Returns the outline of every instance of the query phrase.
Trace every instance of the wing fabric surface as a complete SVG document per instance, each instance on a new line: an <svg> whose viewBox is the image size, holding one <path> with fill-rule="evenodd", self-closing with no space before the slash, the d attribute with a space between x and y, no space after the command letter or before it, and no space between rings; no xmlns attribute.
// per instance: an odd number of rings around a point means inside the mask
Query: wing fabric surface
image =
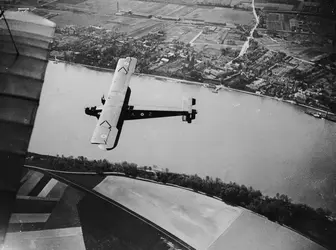
<svg viewBox="0 0 336 250"><path fill-rule="evenodd" d="M8 29L4 18L0 16L0 168L1 172L0 179L0 195L2 199L0 207L0 249L6 233L7 227L21 176L21 170L24 163L34 125L36 113L39 105L40 94L43 86L45 73L48 62L49 50L51 43L53 39L56 26L53 22L29 12L21 12L5 11L4 15L8 24L12 37ZM14 40L19 53L18 56L12 39Z"/></svg>
<svg viewBox="0 0 336 250"><path fill-rule="evenodd" d="M128 57L126 58L119 59L108 94L99 119L95 128L91 141L92 144L99 144L100 149L105 149L113 147L114 144L119 131L117 126L124 102L127 89L129 85L130 79L132 74L135 70L137 59Z"/></svg>

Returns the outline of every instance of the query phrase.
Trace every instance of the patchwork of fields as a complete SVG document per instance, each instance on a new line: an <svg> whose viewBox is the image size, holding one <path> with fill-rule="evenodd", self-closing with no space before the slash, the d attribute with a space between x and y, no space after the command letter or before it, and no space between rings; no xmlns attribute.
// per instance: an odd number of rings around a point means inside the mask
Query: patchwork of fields
<svg viewBox="0 0 336 250"><path fill-rule="evenodd" d="M49 19L56 22L59 27L63 27L67 25L72 25L87 26L91 25L100 26L104 28L118 31L125 32L131 36L140 37L147 34L151 31L156 31L160 29L166 30L168 41L175 39L188 43L202 30L203 26L175 22L171 20L163 20L138 17L127 15L115 15L118 11L118 0L113 0L109 1L105 0L98 1L94 0L89 0L85 1L79 0L62 0L49 4L48 8L50 12L57 12L58 15ZM161 1L126 1L119 1L119 11L131 11L134 13L146 14L156 16L176 17L190 21L195 20L208 22L212 22L225 25L227 23L231 24L252 25L254 21L253 14L249 11L236 10L232 9L216 7L190 6L190 5L177 4L172 1L165 2ZM206 39L211 41L211 38Z"/></svg>

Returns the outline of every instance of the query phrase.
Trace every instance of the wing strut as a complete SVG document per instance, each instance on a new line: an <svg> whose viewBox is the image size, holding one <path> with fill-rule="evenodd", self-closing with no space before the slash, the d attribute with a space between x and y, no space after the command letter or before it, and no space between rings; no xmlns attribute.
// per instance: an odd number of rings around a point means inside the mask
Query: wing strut
<svg viewBox="0 0 336 250"><path fill-rule="evenodd" d="M1 10L0 16L0 20L2 16L5 22L10 35L12 41L16 51L18 57L19 53L19 52L13 37L9 26L4 14L4 10Z"/></svg>

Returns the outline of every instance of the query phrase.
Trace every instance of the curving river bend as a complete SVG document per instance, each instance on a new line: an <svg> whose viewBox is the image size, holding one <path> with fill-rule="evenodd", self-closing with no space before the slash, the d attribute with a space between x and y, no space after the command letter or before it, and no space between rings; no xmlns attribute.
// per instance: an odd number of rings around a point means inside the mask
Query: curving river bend
<svg viewBox="0 0 336 250"><path fill-rule="evenodd" d="M134 76L131 80L132 95L129 103L140 107L157 106L180 107L182 96L194 96L197 100L198 116L192 124L182 122L180 117L125 122L118 147L114 151L104 152L89 143L97 119L84 115L85 106L99 105L101 96L108 90L112 79L112 74L90 70L79 66L49 63L46 73L40 104L30 144L29 151L45 154L73 156L85 156L91 159L107 159L113 162L128 161L143 165L157 165L162 168L168 168L172 171L192 174L207 175L220 178L226 182L233 181L259 189L266 194L274 196L277 192L287 194L296 201L303 202L315 207L321 206L327 207L336 212L336 155L334 150L336 146L336 124L306 115L297 107L281 102L235 92L224 91L214 94L208 89L195 85L180 84L173 81L164 81L149 77Z"/></svg>

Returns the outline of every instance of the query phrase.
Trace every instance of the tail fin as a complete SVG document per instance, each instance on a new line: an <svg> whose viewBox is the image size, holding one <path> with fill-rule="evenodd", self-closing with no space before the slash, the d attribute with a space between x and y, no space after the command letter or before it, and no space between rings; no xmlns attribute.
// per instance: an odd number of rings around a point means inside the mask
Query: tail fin
<svg viewBox="0 0 336 250"><path fill-rule="evenodd" d="M186 122L191 123L191 121L195 119L197 112L196 110L192 108L196 103L196 99L194 98L184 98L183 101L182 106L182 110L188 113L182 116L182 121L188 121Z"/></svg>
<svg viewBox="0 0 336 250"><path fill-rule="evenodd" d="M192 112L192 106L196 104L196 99L192 98L184 98L183 101L182 105L182 109L183 111L187 111L190 115Z"/></svg>

